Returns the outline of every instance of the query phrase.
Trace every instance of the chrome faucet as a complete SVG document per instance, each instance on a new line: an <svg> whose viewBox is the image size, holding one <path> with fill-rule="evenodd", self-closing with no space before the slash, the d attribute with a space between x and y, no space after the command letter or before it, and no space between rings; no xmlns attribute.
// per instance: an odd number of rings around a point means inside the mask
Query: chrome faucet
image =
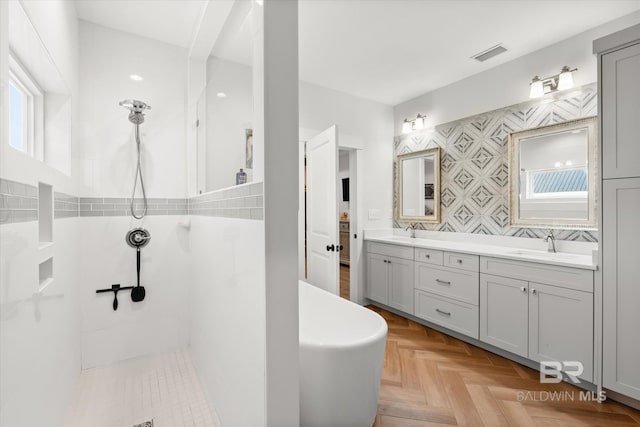
<svg viewBox="0 0 640 427"><path fill-rule="evenodd" d="M418 224L416 223L410 223L405 229L405 231L411 230L410 237L411 238L415 238L415 229L417 228Z"/></svg>
<svg viewBox="0 0 640 427"><path fill-rule="evenodd" d="M547 251L549 252L556 253L555 241L555 237L553 233L553 230L549 230L549 231L548 235L543 239L547 242Z"/></svg>

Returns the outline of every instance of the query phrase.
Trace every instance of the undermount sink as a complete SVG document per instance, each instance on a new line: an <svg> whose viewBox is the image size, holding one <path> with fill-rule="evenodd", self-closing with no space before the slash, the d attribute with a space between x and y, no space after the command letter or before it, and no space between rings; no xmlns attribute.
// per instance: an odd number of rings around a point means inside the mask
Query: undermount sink
<svg viewBox="0 0 640 427"><path fill-rule="evenodd" d="M548 252L532 250L514 250L507 253L513 255L518 255L549 259L551 260L556 259L568 260L576 258L576 254L558 253Z"/></svg>

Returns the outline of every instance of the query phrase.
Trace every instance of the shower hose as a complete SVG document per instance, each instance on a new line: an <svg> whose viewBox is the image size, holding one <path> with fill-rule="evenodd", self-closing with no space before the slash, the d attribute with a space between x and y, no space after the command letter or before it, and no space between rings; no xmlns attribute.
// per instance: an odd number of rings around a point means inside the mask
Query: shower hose
<svg viewBox="0 0 640 427"><path fill-rule="evenodd" d="M136 175L134 181L132 196L130 206L132 216L136 219L142 219L147 213L147 200L143 178L142 174L141 161L141 146L139 132L139 124L135 124L135 137L137 149L137 164ZM134 203L137 186L138 178L139 176L141 190L143 198L144 205L142 214L140 216L136 215L134 208Z"/></svg>

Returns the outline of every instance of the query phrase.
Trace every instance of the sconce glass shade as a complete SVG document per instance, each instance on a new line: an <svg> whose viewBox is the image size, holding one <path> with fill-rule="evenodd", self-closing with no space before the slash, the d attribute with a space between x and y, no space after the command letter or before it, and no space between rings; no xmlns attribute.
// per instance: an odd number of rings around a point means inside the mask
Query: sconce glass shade
<svg viewBox="0 0 640 427"><path fill-rule="evenodd" d="M573 80L573 74L569 67L564 67L559 75L558 88L558 90L564 90L572 88L574 83Z"/></svg>
<svg viewBox="0 0 640 427"><path fill-rule="evenodd" d="M542 80L540 80L538 76L534 77L530 85L530 98L538 98L543 96L544 94L544 89Z"/></svg>
<svg viewBox="0 0 640 427"><path fill-rule="evenodd" d="M406 119L405 119L402 125L402 133L405 134L410 133L412 130L412 126L410 122Z"/></svg>
<svg viewBox="0 0 640 427"><path fill-rule="evenodd" d="M424 128L424 116L421 116L419 113L418 115L414 122L414 130L420 130Z"/></svg>

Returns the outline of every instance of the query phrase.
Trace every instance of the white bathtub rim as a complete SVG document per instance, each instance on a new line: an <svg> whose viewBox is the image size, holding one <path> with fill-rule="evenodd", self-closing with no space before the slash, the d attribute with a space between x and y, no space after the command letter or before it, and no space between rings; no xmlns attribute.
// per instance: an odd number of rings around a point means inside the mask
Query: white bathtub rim
<svg viewBox="0 0 640 427"><path fill-rule="evenodd" d="M343 351L350 351L357 348L362 348L376 344L382 340L386 339L388 328L385 323L383 328L382 328L374 334L360 339L351 341L349 344L337 344L329 342L318 342L317 340L309 341L302 338L299 339L299 346L306 348L311 348L319 350Z"/></svg>
<svg viewBox="0 0 640 427"><path fill-rule="evenodd" d="M322 297L335 298L339 304L352 305L354 310L361 312L363 316L367 317L369 322L376 322L373 331L360 336L355 339L351 339L347 342L341 339L340 342L333 342L330 336L325 339L316 337L309 339L300 329L299 340L299 345L302 347L321 351L325 350L338 351L343 350L347 351L374 345L381 341L386 342L386 338L388 331L388 325L382 316L376 312L333 294L325 290L318 288L308 282L298 281L301 285L306 287L312 291L321 294L327 293ZM300 312L300 316L304 315Z"/></svg>

